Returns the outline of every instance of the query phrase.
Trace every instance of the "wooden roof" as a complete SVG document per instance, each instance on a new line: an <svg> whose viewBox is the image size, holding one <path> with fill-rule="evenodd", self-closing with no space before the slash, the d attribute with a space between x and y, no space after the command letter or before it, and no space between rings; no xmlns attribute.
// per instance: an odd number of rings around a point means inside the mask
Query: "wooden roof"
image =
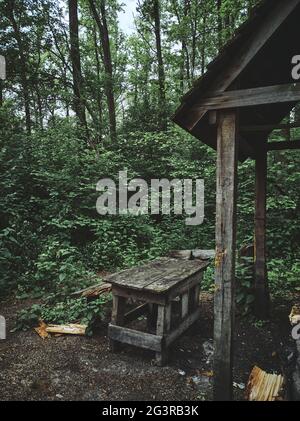
<svg viewBox="0 0 300 421"><path fill-rule="evenodd" d="M209 64L207 72L196 82L194 86L183 98L180 106L173 117L174 122L208 145L216 149L217 133L216 125L211 123L211 115L207 110L197 109L196 104L202 99L222 92L294 83L292 76L292 57L300 54L300 0L264 0L253 11L251 16L237 31L234 37L222 50L214 61ZM265 131L253 131L249 126L267 125L272 127L278 125L282 120L296 104L296 102L267 104L240 108L239 118L241 130L239 135L240 147L240 161L255 156L263 142L272 131L269 126Z"/></svg>

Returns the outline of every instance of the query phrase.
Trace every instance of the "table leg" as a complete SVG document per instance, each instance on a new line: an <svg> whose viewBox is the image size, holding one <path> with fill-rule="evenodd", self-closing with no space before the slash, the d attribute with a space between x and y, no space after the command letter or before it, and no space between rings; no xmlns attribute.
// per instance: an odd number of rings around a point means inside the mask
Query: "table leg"
<svg viewBox="0 0 300 421"><path fill-rule="evenodd" d="M184 293L183 293L181 297L181 318L184 319L186 318L189 312L189 293L188 291Z"/></svg>
<svg viewBox="0 0 300 421"><path fill-rule="evenodd" d="M149 332L155 332L156 328L157 320L157 314L158 312L157 305L153 303L149 303L148 305L147 324L147 328Z"/></svg>
<svg viewBox="0 0 300 421"><path fill-rule="evenodd" d="M190 315L193 311L195 311L199 305L199 298L200 288L200 284L197 284L197 285L190 289L189 292L189 311Z"/></svg>
<svg viewBox="0 0 300 421"><path fill-rule="evenodd" d="M126 303L126 298L120 296L114 295L113 296L113 303L112 314L111 323L115 325L122 326L124 325L124 319ZM117 341L110 339L109 340L110 344L110 348L112 352L116 352L119 351L120 347L120 343Z"/></svg>
<svg viewBox="0 0 300 421"><path fill-rule="evenodd" d="M159 336L163 336L167 334L170 330L171 324L171 303L166 304L168 305L158 305L157 324L156 330L156 334ZM167 361L168 355L168 351L164 344L162 344L162 347L161 352L156 352L156 360L157 364L161 366L165 364Z"/></svg>

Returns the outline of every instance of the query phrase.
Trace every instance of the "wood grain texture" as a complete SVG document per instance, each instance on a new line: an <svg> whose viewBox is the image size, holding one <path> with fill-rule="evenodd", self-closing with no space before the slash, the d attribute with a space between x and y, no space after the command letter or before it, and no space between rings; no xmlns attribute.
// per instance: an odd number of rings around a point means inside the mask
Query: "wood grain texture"
<svg viewBox="0 0 300 421"><path fill-rule="evenodd" d="M157 294L165 293L176 287L190 277L203 271L204 271L210 262L198 260L185 260L169 258L160 258L136 268L125 270L110 276L106 280L115 286Z"/></svg>
<svg viewBox="0 0 300 421"><path fill-rule="evenodd" d="M200 113L208 110L215 110L235 108L245 107L269 104L274 104L289 102L293 103L294 102L300 101L300 83L294 83L288 84L256 88L215 93L200 100L200 102L193 106L193 109L198 109Z"/></svg>
<svg viewBox="0 0 300 421"><path fill-rule="evenodd" d="M218 130L217 186L216 221L216 244L215 277L214 322L214 345L215 349L214 358L214 400L228 401L232 399L233 340L234 308L235 251L236 247L236 227L237 175L237 134L238 128L237 113L234 111L223 111L219 113Z"/></svg>
<svg viewBox="0 0 300 421"><path fill-rule="evenodd" d="M118 342L133 345L141 348L148 349L159 352L161 351L162 337L160 336L142 332L127 328L113 325L114 324L109 324L108 334L111 339Z"/></svg>

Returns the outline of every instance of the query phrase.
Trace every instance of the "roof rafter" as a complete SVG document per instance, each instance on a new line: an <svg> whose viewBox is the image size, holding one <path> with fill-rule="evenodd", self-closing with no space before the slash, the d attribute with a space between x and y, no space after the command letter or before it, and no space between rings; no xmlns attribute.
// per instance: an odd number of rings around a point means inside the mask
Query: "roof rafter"
<svg viewBox="0 0 300 421"><path fill-rule="evenodd" d="M202 100L191 108L194 110L198 110L200 114L205 111L245 107L278 103L295 102L300 101L300 83L288 84L271 86L239 90L221 92L205 98L201 99Z"/></svg>

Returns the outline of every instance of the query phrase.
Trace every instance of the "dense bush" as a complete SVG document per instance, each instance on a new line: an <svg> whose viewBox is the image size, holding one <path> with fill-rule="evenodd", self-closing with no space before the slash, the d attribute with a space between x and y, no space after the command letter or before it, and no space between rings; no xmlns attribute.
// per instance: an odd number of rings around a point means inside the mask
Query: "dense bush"
<svg viewBox="0 0 300 421"><path fill-rule="evenodd" d="M29 137L25 136L18 123L7 105L0 109L1 173L0 186L1 190L0 209L1 220L0 245L0 287L1 295L15 290L20 298L43 291L42 295L55 297L54 302L61 302L73 291L97 282L97 272L104 270L112 271L137 264L142 260L151 259L164 254L170 249L189 248L214 248L215 192L215 152L177 129L158 133L131 133L120 137L118 143L111 148L88 148L82 140L77 128L68 118L43 131L37 131ZM205 178L205 220L203 225L195 227L185 226L184 216L99 216L95 208L97 193L95 187L98 180L105 177L117 178L119 170L127 169L130 177L140 177L150 182L151 178ZM268 230L269 262L271 291L277 294L299 286L299 186L300 176L298 170L299 154L276 152L269 159ZM238 246L253 243L254 166L252 161L246 161L240 168ZM238 300L248 306L251 302L251 279L241 271L238 275L241 279ZM210 290L213 280L213 272L210 268L205 277L205 288Z"/></svg>

